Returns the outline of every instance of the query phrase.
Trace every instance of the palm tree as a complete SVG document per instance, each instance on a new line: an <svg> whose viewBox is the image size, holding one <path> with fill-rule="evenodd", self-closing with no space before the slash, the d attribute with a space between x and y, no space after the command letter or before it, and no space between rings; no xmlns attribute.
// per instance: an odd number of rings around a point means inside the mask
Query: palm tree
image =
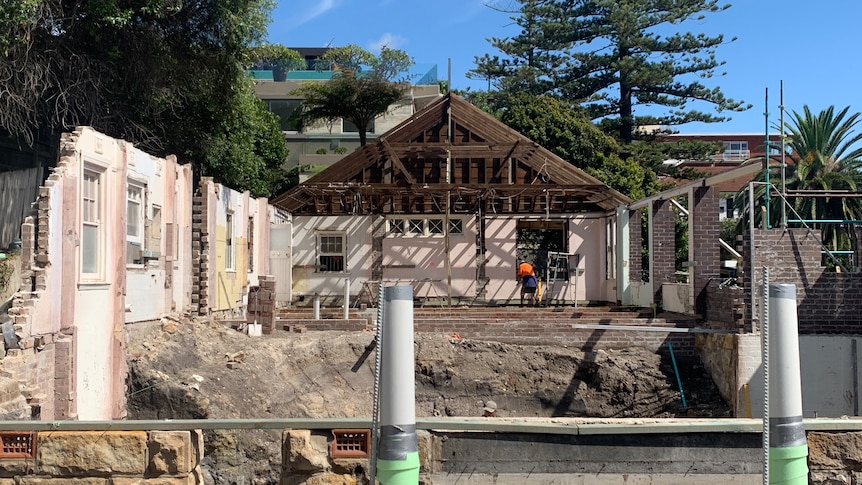
<svg viewBox="0 0 862 485"><path fill-rule="evenodd" d="M788 136L787 150L788 160L785 177L787 191L842 191L857 192L862 185L862 147L856 146L862 138L862 133L854 134L855 127L862 120L859 113L848 114L849 106L836 113L833 105L815 116L806 104L802 113L794 112L785 125ZM810 196L797 196L788 198L790 206L787 210L787 219L822 220L862 220L862 199L840 196L818 197L813 192ZM823 243L832 250L846 248L853 232L850 224L820 223L809 223L812 227L822 229ZM780 221L782 200L772 190L770 220ZM748 205L747 189L741 189L736 198L736 208L745 213ZM779 175L773 162L770 175L773 186ZM764 185L759 185L756 190L756 198L761 201L765 192ZM763 182L765 177L762 172L754 180ZM755 211L755 220L759 225L760 211ZM748 224L741 219L740 224Z"/></svg>

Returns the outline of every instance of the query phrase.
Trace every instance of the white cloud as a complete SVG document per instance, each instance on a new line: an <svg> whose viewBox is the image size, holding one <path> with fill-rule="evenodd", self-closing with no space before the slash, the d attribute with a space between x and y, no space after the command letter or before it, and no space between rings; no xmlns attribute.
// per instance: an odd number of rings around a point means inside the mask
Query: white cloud
<svg viewBox="0 0 862 485"><path fill-rule="evenodd" d="M374 52L379 52L384 47L392 49L400 49L409 42L407 39L401 36L386 32L378 40L370 42L369 49Z"/></svg>
<svg viewBox="0 0 862 485"><path fill-rule="evenodd" d="M318 1L312 1L310 5L303 9L301 8L296 9L299 13L291 19L290 24L294 27L300 26L311 21L337 7L337 0L320 0Z"/></svg>

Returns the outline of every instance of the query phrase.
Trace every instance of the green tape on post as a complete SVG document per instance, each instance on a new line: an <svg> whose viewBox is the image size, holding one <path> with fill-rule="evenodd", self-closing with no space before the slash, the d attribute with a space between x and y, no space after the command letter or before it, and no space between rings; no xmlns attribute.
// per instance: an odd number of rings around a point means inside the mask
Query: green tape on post
<svg viewBox="0 0 862 485"><path fill-rule="evenodd" d="M808 485L808 469L807 464L808 448L806 444L800 446L781 448L769 448L769 484L804 485Z"/></svg>
<svg viewBox="0 0 862 485"><path fill-rule="evenodd" d="M377 477L382 485L417 485L419 481L420 461L418 452L413 452L407 454L404 460L389 460L377 459Z"/></svg>

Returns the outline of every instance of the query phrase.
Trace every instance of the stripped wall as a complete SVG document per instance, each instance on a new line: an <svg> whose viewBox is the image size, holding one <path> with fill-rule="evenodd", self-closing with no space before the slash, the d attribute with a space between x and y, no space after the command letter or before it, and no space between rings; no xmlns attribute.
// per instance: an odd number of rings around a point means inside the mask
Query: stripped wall
<svg viewBox="0 0 862 485"><path fill-rule="evenodd" d="M243 307L249 285L256 285L258 276L269 272L269 219L271 209L265 199L254 199L204 179L201 186L205 197L191 195L193 175L190 166L180 165L174 157L160 158L148 155L127 142L115 140L87 127L81 127L61 137L59 162L39 191L35 216L28 217L21 228L22 239L20 288L8 313L14 320L14 334L6 334L0 351L0 417L19 419L115 419L124 417L126 366L124 324L157 319L173 311L208 311ZM206 281L224 281L224 300L201 285L201 273ZM226 263L227 240L232 240L233 269ZM235 222L228 228L225 214L231 214ZM207 243L207 254L201 254L201 240Z"/></svg>
<svg viewBox="0 0 862 485"><path fill-rule="evenodd" d="M248 192L239 192L214 182L210 177L203 177L200 182L193 211L193 252L192 257L195 261L194 301L198 302L198 313L225 312L231 314L242 314L247 303L248 287L258 285L258 276L269 274L269 239L270 211L266 198L252 198Z"/></svg>

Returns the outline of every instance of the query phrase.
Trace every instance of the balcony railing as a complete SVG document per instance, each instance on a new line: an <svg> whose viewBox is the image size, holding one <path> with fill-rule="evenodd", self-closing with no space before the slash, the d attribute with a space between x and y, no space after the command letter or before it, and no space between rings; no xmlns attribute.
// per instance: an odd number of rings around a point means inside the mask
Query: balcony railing
<svg viewBox="0 0 862 485"><path fill-rule="evenodd" d="M738 161L747 160L750 156L750 150L741 150L743 149L735 150L729 149L713 156L713 160L718 161Z"/></svg>

